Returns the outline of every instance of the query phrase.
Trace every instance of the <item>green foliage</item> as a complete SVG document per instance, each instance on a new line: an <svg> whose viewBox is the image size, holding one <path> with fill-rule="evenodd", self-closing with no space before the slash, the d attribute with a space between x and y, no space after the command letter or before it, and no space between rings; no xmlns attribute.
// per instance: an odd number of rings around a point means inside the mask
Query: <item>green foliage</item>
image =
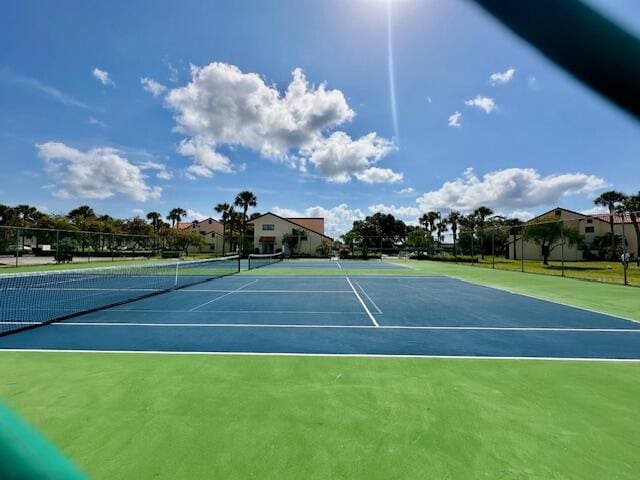
<svg viewBox="0 0 640 480"><path fill-rule="evenodd" d="M540 246L542 251L543 263L547 266L550 253L557 247L563 244L570 246L579 245L582 243L584 238L577 229L564 225L552 216L543 216L526 223L522 234L525 241L531 241Z"/></svg>

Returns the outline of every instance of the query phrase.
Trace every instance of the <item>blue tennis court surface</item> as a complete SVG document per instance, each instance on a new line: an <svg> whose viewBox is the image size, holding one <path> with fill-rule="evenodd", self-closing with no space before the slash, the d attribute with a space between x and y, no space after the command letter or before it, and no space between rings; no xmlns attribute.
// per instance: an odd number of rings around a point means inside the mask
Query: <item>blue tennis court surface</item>
<svg viewBox="0 0 640 480"><path fill-rule="evenodd" d="M443 277L355 276L302 276L237 275L222 278L0 338L0 349L197 352L451 356L640 359L640 324L626 320Z"/></svg>

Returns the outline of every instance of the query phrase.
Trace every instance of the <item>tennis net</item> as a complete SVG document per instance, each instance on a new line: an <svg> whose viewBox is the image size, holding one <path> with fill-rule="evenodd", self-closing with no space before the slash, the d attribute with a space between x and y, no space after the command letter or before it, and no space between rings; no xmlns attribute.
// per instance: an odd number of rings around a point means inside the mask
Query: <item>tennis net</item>
<svg viewBox="0 0 640 480"><path fill-rule="evenodd" d="M248 258L248 269L250 270L270 265L276 263L280 262L284 259L284 255L281 251L281 253L269 254L250 254Z"/></svg>
<svg viewBox="0 0 640 480"><path fill-rule="evenodd" d="M45 272L0 275L0 336L21 330L38 326L127 303L151 296L182 288L239 272L240 268L239 255L205 260L167 262Z"/></svg>

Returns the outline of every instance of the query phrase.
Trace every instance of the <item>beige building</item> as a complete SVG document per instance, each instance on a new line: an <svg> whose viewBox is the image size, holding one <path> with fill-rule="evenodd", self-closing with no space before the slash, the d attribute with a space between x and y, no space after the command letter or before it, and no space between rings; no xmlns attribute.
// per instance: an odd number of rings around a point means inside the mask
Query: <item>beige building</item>
<svg viewBox="0 0 640 480"><path fill-rule="evenodd" d="M334 240L324 233L324 218L285 218L269 212L247 222L254 226L254 253L273 253L284 252L286 256L297 255L303 255L320 256L322 248Z"/></svg>
<svg viewBox="0 0 640 480"><path fill-rule="evenodd" d="M608 235L610 231L609 214L603 214L587 215L558 207L534 218L533 220L545 217L550 220L555 219L563 221L564 227L576 229L584 238L584 243L593 255L597 255L599 240ZM629 215L614 215L614 235L620 239L625 238L626 248L634 260L638 245L638 239ZM523 241L519 235L510 236L509 247L509 258L513 258L529 260L542 260L542 247L531 241ZM552 250L548 259L558 261L564 256L565 261L580 261L585 259L585 252L580 245L564 245L564 248L558 246Z"/></svg>
<svg viewBox="0 0 640 480"><path fill-rule="evenodd" d="M206 245L205 247L189 247L189 253L203 253L207 252L218 253L222 253L223 249L223 226L221 222L212 218L208 218L203 220L191 222L181 222L177 224L177 228L181 229L194 231L199 233L204 237ZM228 242L225 249L228 251Z"/></svg>

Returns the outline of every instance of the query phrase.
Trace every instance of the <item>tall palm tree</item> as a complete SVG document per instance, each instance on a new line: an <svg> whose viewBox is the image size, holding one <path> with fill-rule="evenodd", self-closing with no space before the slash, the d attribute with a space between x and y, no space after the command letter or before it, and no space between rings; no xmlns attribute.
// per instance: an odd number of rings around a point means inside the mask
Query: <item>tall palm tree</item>
<svg viewBox="0 0 640 480"><path fill-rule="evenodd" d="M252 192L248 191L243 191L238 193L234 201L234 205L243 209L242 214L241 246L241 250L244 254L245 249L246 237L246 232L247 212L249 207L253 207L257 206L257 198Z"/></svg>
<svg viewBox="0 0 640 480"><path fill-rule="evenodd" d="M477 222L478 221L476 217L472 212L464 217L463 215L459 220L459 225L465 228L469 231L470 237L470 244L473 251L475 239L475 233Z"/></svg>
<svg viewBox="0 0 640 480"><path fill-rule="evenodd" d="M166 218L172 222L171 224L172 228L176 227L177 225L187 213L184 209L177 207L179 208L175 208L170 211Z"/></svg>
<svg viewBox="0 0 640 480"><path fill-rule="evenodd" d="M450 211L445 221L450 225L453 237L453 252L454 258L456 255L457 233L460 220L462 216L459 211Z"/></svg>
<svg viewBox="0 0 640 480"><path fill-rule="evenodd" d="M420 223L424 225L426 229L428 229L432 238L433 238L433 233L436 229L436 221L440 219L441 216L439 212L430 211L420 217Z"/></svg>
<svg viewBox="0 0 640 480"><path fill-rule="evenodd" d="M162 215L158 212L152 211L147 214L146 217L151 223L155 232L159 231L161 216Z"/></svg>
<svg viewBox="0 0 640 480"><path fill-rule="evenodd" d="M491 209L485 206L480 206L474 210L473 214L477 220L477 225L479 226L480 230L481 257L484 261L484 234L485 222L486 218L494 213Z"/></svg>
<svg viewBox="0 0 640 480"><path fill-rule="evenodd" d="M636 243L637 247L636 256L636 265L640 267L640 226L638 222L638 217L640 214L640 191L635 195L629 195L622 201L622 205L618 208L620 213L627 213L629 216L634 228L636 236Z"/></svg>
<svg viewBox="0 0 640 480"><path fill-rule="evenodd" d="M444 242L444 233L445 233L447 229L447 225L446 220L442 219L444 220L439 221L436 225L437 234L439 246L441 247L442 242Z"/></svg>
<svg viewBox="0 0 640 480"><path fill-rule="evenodd" d="M234 209L227 203L218 203L214 208L215 211L221 215L221 221L223 228L223 242L222 251L223 257L225 254L225 249L227 234L227 226L229 218L230 212Z"/></svg>
<svg viewBox="0 0 640 480"><path fill-rule="evenodd" d="M235 250L240 250L240 241L238 235L234 240L234 233L237 232L242 233L243 217L241 212L237 211L236 212L232 205L229 210L229 220L228 218L229 230L230 244L232 248L236 246Z"/></svg>
<svg viewBox="0 0 640 480"><path fill-rule="evenodd" d="M603 193L594 200L595 205L606 207L609 211L610 235L611 246L610 247L610 258L613 260L616 256L616 249L614 231L614 214L617 206L625 200L626 195L617 191L608 191Z"/></svg>

